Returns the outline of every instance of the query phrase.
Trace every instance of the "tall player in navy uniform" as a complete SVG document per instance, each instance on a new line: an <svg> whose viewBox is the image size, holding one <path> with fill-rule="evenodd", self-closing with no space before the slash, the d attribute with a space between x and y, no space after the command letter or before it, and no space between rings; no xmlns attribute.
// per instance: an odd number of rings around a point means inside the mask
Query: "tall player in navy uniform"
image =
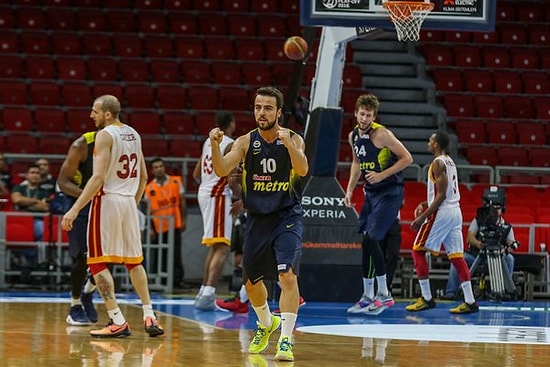
<svg viewBox="0 0 550 367"><path fill-rule="evenodd" d="M353 160L350 169L350 176L345 196L345 204L349 207L353 206L352 197L360 177L364 179L364 191L365 195L363 207L359 217L359 231L363 234L362 247L362 264L364 292L360 300L347 310L352 313L378 314L388 307L393 305L394 301L387 287L385 256L380 246L379 241L383 240L397 217L403 201L404 191L401 171L411 164L413 160L411 154L389 129L374 121L377 115L379 104L378 98L372 94L364 94L357 98L354 114L357 122L356 126L350 133L348 139L353 151ZM376 275L377 293L374 297L374 275Z"/></svg>
<svg viewBox="0 0 550 367"><path fill-rule="evenodd" d="M275 360L282 361L294 361L292 349L292 334L296 322L299 304L299 292L297 278L301 253L301 246L303 229L301 199L302 193L301 178L308 173L308 163L305 153L305 143L300 135L288 129L282 128L279 123L282 114L283 96L278 89L271 87L262 87L257 90L254 105L254 112L257 128L238 138L230 151L223 157L219 147L224 133L217 127L208 133L212 144L212 159L215 172L220 177L226 176L238 165L242 163L243 171L242 185L244 206L248 211L248 216L243 248L243 264L247 293L258 318L257 329L249 347L249 352L253 354L261 353L267 349L270 335L281 326L281 335L277 344ZM267 290L263 279L279 279L281 290L279 304L281 311L280 317L271 314L267 301Z"/></svg>
<svg viewBox="0 0 550 367"><path fill-rule="evenodd" d="M69 239L69 253L73 260L70 277L71 287L71 307L66 322L72 325L89 325L98 321L98 316L92 301L95 288L95 282L92 277L88 275L87 254L87 233L89 204L80 212L75 220L73 230L68 233ZM71 206L80 195L84 187L92 175L93 153L96 131L85 133L73 142L61 167L57 180L60 189L69 199Z"/></svg>

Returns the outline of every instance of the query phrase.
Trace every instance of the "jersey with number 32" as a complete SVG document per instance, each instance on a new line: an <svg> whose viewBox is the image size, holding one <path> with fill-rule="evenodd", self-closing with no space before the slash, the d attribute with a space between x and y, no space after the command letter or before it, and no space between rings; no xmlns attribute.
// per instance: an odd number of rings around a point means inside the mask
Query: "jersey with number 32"
<svg viewBox="0 0 550 367"><path fill-rule="evenodd" d="M140 161L142 157L141 148L141 138L135 129L128 125L118 126L108 125L102 130L110 134L113 140L111 151L111 156L102 192L127 196L135 196L139 186L141 169Z"/></svg>

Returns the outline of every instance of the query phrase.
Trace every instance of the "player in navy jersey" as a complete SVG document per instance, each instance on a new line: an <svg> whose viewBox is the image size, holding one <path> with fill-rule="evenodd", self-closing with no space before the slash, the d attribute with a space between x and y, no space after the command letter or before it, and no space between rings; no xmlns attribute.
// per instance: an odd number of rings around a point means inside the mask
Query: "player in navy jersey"
<svg viewBox="0 0 550 367"><path fill-rule="evenodd" d="M220 147L224 133L217 127L208 134L212 144L212 159L215 172L218 176L226 176L241 163L243 168L242 181L243 203L248 212L247 224L244 236L243 253L243 265L246 290L258 318L258 327L249 347L249 353L260 353L267 349L270 335L282 325L281 335L278 342L275 360L290 361L294 359L292 348L292 333L296 322L299 304L298 276L303 228L301 200L302 191L301 178L307 175L309 167L305 152L305 142L299 134L280 126L279 122L282 112L283 94L274 87L262 87L257 90L254 105L254 112L257 128L238 138L234 143L230 152L223 156ZM272 315L267 302L267 290L263 279L279 280L281 288L280 303L281 317Z"/></svg>
<svg viewBox="0 0 550 367"><path fill-rule="evenodd" d="M360 300L347 310L352 313L378 314L386 308L392 306L394 302L387 286L385 259L379 242L383 240L397 217L403 201L404 191L401 171L411 164L413 160L411 154L389 129L374 121L377 116L379 105L378 98L371 94L363 94L357 98L354 114L357 122L356 127L349 133L348 140L353 152L353 160L350 169L350 176L345 196L345 204L351 208L353 193L361 176L364 181L363 189L365 194L364 203L359 218L359 231L363 234L362 249L362 261L364 292ZM374 275L376 275L377 293L374 298Z"/></svg>

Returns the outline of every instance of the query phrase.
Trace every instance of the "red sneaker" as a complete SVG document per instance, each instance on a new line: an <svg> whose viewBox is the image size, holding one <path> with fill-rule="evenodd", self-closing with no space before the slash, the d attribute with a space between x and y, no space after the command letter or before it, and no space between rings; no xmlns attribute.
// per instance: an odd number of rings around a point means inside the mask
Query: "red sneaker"
<svg viewBox="0 0 550 367"><path fill-rule="evenodd" d="M221 311L239 313L248 313L249 309L248 302L242 303L238 295L233 298L227 299L225 300L217 299L215 303L217 309Z"/></svg>
<svg viewBox="0 0 550 367"><path fill-rule="evenodd" d="M306 303L305 299L301 296L300 295L299 304L299 308L300 308L306 304ZM277 309L273 311L272 312L273 315L280 316L281 312L280 309Z"/></svg>

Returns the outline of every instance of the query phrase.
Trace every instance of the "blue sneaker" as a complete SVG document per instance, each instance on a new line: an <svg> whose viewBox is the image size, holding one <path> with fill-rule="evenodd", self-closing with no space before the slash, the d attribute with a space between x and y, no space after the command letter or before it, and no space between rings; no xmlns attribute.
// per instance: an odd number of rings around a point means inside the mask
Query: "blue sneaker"
<svg viewBox="0 0 550 367"><path fill-rule="evenodd" d="M84 291L81 295L81 300L82 306L88 319L93 323L96 323L98 320L98 315L96 310L93 304L93 292L91 293L84 293Z"/></svg>
<svg viewBox="0 0 550 367"><path fill-rule="evenodd" d="M87 317L83 308L81 305L74 305L76 306L71 306L70 311L66 319L66 322L71 325L78 326L82 326L91 325L93 324L88 317Z"/></svg>

